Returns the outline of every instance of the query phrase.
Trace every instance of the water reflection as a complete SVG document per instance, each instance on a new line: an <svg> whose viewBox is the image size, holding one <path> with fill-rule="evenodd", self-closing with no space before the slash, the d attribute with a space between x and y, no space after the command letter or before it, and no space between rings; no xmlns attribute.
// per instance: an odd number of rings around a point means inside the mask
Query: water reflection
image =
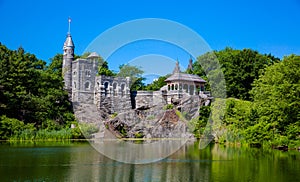
<svg viewBox="0 0 300 182"><path fill-rule="evenodd" d="M108 157L115 160L126 163L133 164L143 164L155 162L159 161L169 156L180 149L187 142L187 138L182 138L178 139L170 139L148 140L143 140L141 144L137 144L136 141L128 141L113 139L115 140L96 140L90 143L96 150Z"/></svg>
<svg viewBox="0 0 300 182"><path fill-rule="evenodd" d="M283 152L274 150L266 150L251 148L241 148L225 147L213 144L202 150L198 150L199 144L196 142L188 143L175 153L169 157L158 162L146 164L126 164L112 160L100 154L92 147L87 143L79 143L70 142L66 143L42 143L20 144L0 144L0 175L1 181L102 181L201 181L300 181L300 153L296 151Z"/></svg>

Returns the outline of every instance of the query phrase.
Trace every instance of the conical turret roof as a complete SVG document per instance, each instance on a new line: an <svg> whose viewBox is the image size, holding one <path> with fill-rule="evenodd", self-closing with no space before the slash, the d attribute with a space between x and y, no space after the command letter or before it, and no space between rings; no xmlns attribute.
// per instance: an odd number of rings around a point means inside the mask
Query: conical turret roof
<svg viewBox="0 0 300 182"><path fill-rule="evenodd" d="M64 43L64 49L66 47L70 47L74 48L75 46L71 36L72 35L68 33L67 36L67 37Z"/></svg>

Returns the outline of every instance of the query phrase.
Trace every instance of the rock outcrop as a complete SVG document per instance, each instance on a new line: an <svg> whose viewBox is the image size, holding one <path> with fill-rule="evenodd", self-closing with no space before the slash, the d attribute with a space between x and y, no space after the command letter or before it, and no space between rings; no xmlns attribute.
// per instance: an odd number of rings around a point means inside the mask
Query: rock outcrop
<svg viewBox="0 0 300 182"><path fill-rule="evenodd" d="M104 123L106 127L116 136L122 138L186 138L194 137L188 129L188 124L189 120L193 118L198 116L201 103L198 96L185 95L185 96L179 99L173 99L173 109L167 109L163 107L165 106L160 104L154 105L155 104L149 105L146 101L144 105L140 103L138 107L134 110L130 110L124 113L120 113L115 117L111 119L107 119Z"/></svg>
<svg viewBox="0 0 300 182"><path fill-rule="evenodd" d="M106 128L107 128L118 137L127 138L175 138L188 137L192 137L192 134L188 132L187 124L184 121L180 120L176 109L171 109L169 110L146 111L140 112L142 111L136 110L130 111L126 113L123 113L112 119L105 122Z"/></svg>

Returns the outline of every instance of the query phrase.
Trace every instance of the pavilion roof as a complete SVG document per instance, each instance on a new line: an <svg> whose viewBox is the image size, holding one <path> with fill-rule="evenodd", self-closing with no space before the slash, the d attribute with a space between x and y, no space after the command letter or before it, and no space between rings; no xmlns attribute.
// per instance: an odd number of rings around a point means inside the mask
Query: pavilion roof
<svg viewBox="0 0 300 182"><path fill-rule="evenodd" d="M202 78L197 75L182 73L174 72L176 73L173 73L170 77L165 80L165 82L181 81L197 82L202 83L206 83L206 81L202 79Z"/></svg>

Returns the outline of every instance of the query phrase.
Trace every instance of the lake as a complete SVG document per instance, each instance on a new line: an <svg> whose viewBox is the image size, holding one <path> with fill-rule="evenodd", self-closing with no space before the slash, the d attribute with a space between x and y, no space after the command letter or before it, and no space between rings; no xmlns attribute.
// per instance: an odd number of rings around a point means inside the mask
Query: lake
<svg viewBox="0 0 300 182"><path fill-rule="evenodd" d="M275 150L266 150L254 148L238 147L226 147L215 144L211 144L204 149L198 150L198 142L189 142L182 147L177 152L165 159L154 163L144 164L126 164L112 160L100 154L87 142L39 142L22 144L0 143L0 181L105 181L109 182L116 181L214 181L300 181L300 152L295 150L286 152Z"/></svg>

